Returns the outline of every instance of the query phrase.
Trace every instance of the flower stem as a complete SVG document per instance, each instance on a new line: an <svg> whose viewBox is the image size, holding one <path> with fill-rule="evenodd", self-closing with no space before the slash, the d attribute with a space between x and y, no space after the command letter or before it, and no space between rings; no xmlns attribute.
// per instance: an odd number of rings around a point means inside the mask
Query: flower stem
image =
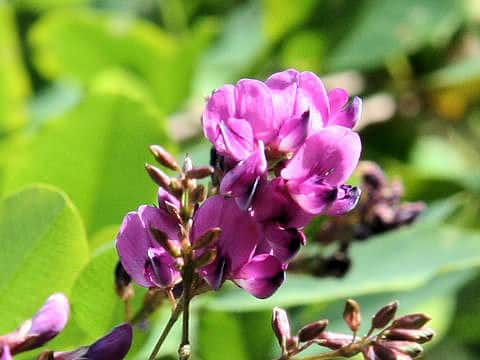
<svg viewBox="0 0 480 360"><path fill-rule="evenodd" d="M183 296L182 335L182 340L179 349L179 360L188 360L190 356L189 327L190 308L191 292L192 287L193 283L193 275L194 273L193 264L190 258L188 258L184 268L183 275L183 279L184 287Z"/></svg>
<svg viewBox="0 0 480 360"><path fill-rule="evenodd" d="M153 350L148 359L149 360L154 360L156 357L163 343L167 337L174 324L175 324L183 310L181 305L180 304L172 311L171 315L156 344Z"/></svg>

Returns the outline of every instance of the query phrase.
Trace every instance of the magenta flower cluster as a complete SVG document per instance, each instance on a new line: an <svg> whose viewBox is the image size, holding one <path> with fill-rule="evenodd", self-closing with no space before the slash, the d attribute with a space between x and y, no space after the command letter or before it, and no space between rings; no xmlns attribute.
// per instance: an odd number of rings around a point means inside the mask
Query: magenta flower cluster
<svg viewBox="0 0 480 360"><path fill-rule="evenodd" d="M219 193L210 197L194 212L192 225L189 229L189 240L194 245L208 229L220 228L222 232L217 242L199 251L197 255L213 249L217 252L214 261L198 269L198 274L214 289L218 289L227 278L258 298L270 297L283 282L288 263L305 243L303 228L315 216L323 214L338 215L348 212L356 205L360 194L358 188L345 184L358 164L361 148L359 136L352 129L361 114L361 100L356 97L351 100L344 89L334 89L327 92L321 80L313 73L289 70L271 75L266 82L249 79L240 80L236 85L226 85L213 92L207 103L202 122L205 136L213 143L217 161L216 175L220 184ZM175 257L156 241L151 229L157 229L167 236L171 247L182 247L178 229L182 225L177 215L182 212L180 200L162 187L159 191L159 206L142 206L136 211L126 215L117 239L117 249L124 268L137 283L145 287L169 288L181 281L179 257Z"/></svg>

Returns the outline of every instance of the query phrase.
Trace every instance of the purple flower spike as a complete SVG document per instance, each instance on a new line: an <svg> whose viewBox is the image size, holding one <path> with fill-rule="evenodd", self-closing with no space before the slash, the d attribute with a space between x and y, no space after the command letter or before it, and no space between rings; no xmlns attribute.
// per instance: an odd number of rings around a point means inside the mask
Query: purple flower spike
<svg viewBox="0 0 480 360"><path fill-rule="evenodd" d="M285 278L285 273L281 263L275 256L267 254L262 254L254 257L237 272L234 275L234 282L257 298L263 299L271 296L279 287L283 282Z"/></svg>
<svg viewBox="0 0 480 360"><path fill-rule="evenodd" d="M82 347L76 350L69 352L54 353L54 360L102 360L106 359L111 360L120 360L124 359L130 349L132 342L132 327L128 324L124 324L115 328L108 334L89 346Z"/></svg>
<svg viewBox="0 0 480 360"><path fill-rule="evenodd" d="M0 344L3 348L1 360L12 359L11 355L26 351L40 347L60 333L66 325L69 317L70 309L68 300L64 294L60 293L55 293L49 297L40 310L30 319L26 321L15 331L4 336L0 336Z"/></svg>
<svg viewBox="0 0 480 360"><path fill-rule="evenodd" d="M217 259L211 264L204 267L199 272L214 289L218 289L226 279L231 279L233 274L237 272L241 268L250 260L261 237L256 224L251 217L249 213L241 210L237 205L234 199L216 195L206 200L198 210L194 217L191 237L194 243L198 239L207 231L212 228L217 227L221 228L222 232L219 239L214 246L217 248Z"/></svg>
<svg viewBox="0 0 480 360"><path fill-rule="evenodd" d="M129 212L124 219L117 238L116 247L122 263L127 273L140 285L144 287L166 287L171 286L179 279L180 275L175 266L175 261L157 242L153 237L151 230L153 228L162 231L170 240L178 241L178 220L163 207L157 208L150 206L141 206L137 212Z"/></svg>

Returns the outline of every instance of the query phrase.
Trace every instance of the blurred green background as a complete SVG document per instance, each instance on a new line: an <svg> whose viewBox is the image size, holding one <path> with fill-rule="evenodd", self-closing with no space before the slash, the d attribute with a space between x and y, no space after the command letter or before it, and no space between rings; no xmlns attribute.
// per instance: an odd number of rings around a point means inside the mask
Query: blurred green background
<svg viewBox="0 0 480 360"><path fill-rule="evenodd" d="M123 308L113 289L113 269L117 257L112 243L124 214L142 203L155 201L155 188L143 170L144 161L152 161L146 146L158 142L182 158L187 151L198 165L208 162L209 146L201 137L200 118L205 99L214 88L247 76L263 79L271 73L291 67L317 72L329 87L343 87L364 99L364 114L359 126L364 145L363 158L379 162L390 176L403 178L409 200L426 200L430 208L417 224L353 246L353 268L343 280L291 275L275 296L262 302L229 285L217 294L194 300L193 332L195 359L271 360L277 351L270 327L270 309L276 305L288 307L296 326L329 316L332 329L347 331L339 316L346 297L358 298L367 319L380 305L399 298L402 313L421 311L431 314L438 337L427 348L426 359L472 360L480 358L480 61L480 2L476 0L138 0L0 0L0 195L0 334L8 332L33 314L51 292L65 291L73 304L69 328L47 347L63 351L91 342L122 321ZM129 359L145 359L168 315L167 305L150 320L150 332L137 331ZM178 342L175 333L161 354L173 359ZM35 358L27 353L19 359ZM141 288L136 299L141 302Z"/></svg>

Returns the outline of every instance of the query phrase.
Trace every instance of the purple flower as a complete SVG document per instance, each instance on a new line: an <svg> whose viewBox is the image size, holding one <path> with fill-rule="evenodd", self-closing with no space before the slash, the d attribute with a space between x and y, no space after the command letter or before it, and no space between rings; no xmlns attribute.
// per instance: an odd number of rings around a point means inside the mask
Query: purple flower
<svg viewBox="0 0 480 360"><path fill-rule="evenodd" d="M345 187L344 183L351 175L358 163L361 150L361 144L358 134L345 127L335 126L329 126L310 136L281 172L281 177L286 181L286 185L291 196L303 210L311 214L332 213L336 215L347 212L356 205L359 195L358 189Z"/></svg>
<svg viewBox="0 0 480 360"><path fill-rule="evenodd" d="M40 347L53 338L64 329L69 317L69 302L65 295L61 293L55 293L49 297L40 310L30 319L25 321L16 331L0 337L1 360L11 359L12 355Z"/></svg>
<svg viewBox="0 0 480 360"><path fill-rule="evenodd" d="M271 296L284 280L284 271L281 261L276 257L268 253L256 253L257 245L264 241L263 233L249 213L241 210L233 199L217 195L205 201L194 216L191 237L194 243L203 234L211 228L218 227L222 229L220 237L214 246L217 250L217 255L214 262L200 269L200 273L213 289L218 289L228 278L258 298L265 298Z"/></svg>
<svg viewBox="0 0 480 360"><path fill-rule="evenodd" d="M168 212L163 201L169 199L169 202L176 205L175 200L163 192L160 192L160 207L156 207L144 205L139 207L138 212L131 212L126 215L121 226L120 231L117 237L116 245L119 256L123 266L128 274L140 285L147 288L156 287L164 288L173 286L180 279L180 274L177 269L175 260L155 239L152 231L159 230L167 236L170 242L178 242L178 235L179 225L178 220L175 216Z"/></svg>
<svg viewBox="0 0 480 360"><path fill-rule="evenodd" d="M132 342L132 327L128 324L124 324L114 328L110 333L88 346L83 346L76 350L69 352L56 352L52 355L55 360L101 360L105 359L112 360L122 360L127 354L130 349Z"/></svg>

